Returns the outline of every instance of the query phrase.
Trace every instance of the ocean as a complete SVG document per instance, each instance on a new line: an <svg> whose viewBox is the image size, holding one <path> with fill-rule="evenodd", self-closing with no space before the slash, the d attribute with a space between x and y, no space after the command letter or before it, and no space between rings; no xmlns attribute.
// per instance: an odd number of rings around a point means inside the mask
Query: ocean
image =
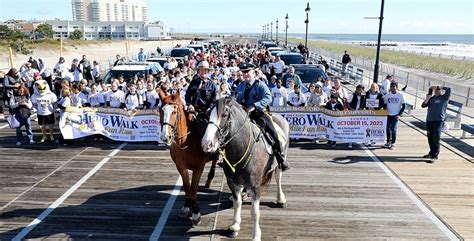
<svg viewBox="0 0 474 241"><path fill-rule="evenodd" d="M461 34L457 35L447 34L382 34L381 42L405 42L428 43L441 43L464 44L474 44L474 35L470 34ZM315 40L323 40L343 42L368 42L377 41L377 34L308 34L308 39ZM304 38L306 34L287 34L292 37Z"/></svg>

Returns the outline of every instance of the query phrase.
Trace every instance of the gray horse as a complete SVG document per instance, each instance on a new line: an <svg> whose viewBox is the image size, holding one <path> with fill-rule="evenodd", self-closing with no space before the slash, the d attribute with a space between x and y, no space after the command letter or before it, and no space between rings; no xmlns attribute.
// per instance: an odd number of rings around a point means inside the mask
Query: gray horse
<svg viewBox="0 0 474 241"><path fill-rule="evenodd" d="M254 224L253 227L253 240L261 240L261 232L259 224L260 211L259 207L262 188L270 182L273 172L275 172L277 187L277 204L281 207L286 207L286 200L281 187L281 182L282 172L273 161L273 155L269 146L264 140L265 138L260 128L249 119L248 115L241 105L236 102L234 98L224 98L218 100L212 109L208 125L201 144L205 152L212 152L219 151L224 161L223 166L229 188L232 191L234 212L233 222L229 229L232 233L232 237L236 237L240 228L242 199L241 195L243 188L247 188L247 192L252 198L252 209L251 213ZM286 158L289 142L289 126L287 122L281 115L275 113L272 115L273 121L281 128L277 128L282 146L283 154Z"/></svg>

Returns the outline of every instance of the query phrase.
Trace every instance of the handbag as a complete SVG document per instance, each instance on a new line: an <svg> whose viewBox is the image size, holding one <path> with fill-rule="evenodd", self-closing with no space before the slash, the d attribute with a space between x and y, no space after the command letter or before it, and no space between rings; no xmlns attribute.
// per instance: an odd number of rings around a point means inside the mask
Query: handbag
<svg viewBox="0 0 474 241"><path fill-rule="evenodd" d="M7 118L7 121L11 129L14 129L20 127L20 123L17 119L15 114L11 115L10 114Z"/></svg>

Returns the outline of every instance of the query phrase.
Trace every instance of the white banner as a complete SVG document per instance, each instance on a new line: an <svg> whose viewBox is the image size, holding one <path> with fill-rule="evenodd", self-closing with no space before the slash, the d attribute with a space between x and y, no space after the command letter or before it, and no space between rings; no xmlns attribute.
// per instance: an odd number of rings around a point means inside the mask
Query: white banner
<svg viewBox="0 0 474 241"><path fill-rule="evenodd" d="M384 142L387 119L387 114L385 110L371 110L349 111L332 111L316 107L281 107L277 108L271 108L271 112L277 112L284 116L290 125L290 138L316 139L321 138L339 142L353 142L366 143L370 141L380 142Z"/></svg>
<svg viewBox="0 0 474 241"><path fill-rule="evenodd" d="M161 142L160 137L161 130L160 119L158 110L140 110L131 112L120 109L98 108L80 108L68 107L61 115L59 126L62 134L65 139L74 139L97 134L105 136L113 140L120 141L136 142L143 141L156 141Z"/></svg>
<svg viewBox="0 0 474 241"><path fill-rule="evenodd" d="M378 108L379 106L379 99L366 99L366 108Z"/></svg>

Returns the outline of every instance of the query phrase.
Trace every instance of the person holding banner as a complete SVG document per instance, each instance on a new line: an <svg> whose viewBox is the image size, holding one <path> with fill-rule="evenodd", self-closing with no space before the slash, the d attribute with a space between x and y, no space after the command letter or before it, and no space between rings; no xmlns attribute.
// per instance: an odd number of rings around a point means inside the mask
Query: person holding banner
<svg viewBox="0 0 474 241"><path fill-rule="evenodd" d="M288 99L290 100L286 103L290 106L297 106L295 107L301 106L305 106L306 100L306 98L304 94L300 92L300 87L297 83L294 87L294 92L290 93Z"/></svg>
<svg viewBox="0 0 474 241"><path fill-rule="evenodd" d="M111 87L111 89L108 93L107 91L106 104L107 107L116 108L124 108L125 106L125 93L117 88L119 84L118 81L116 79L112 82Z"/></svg>
<svg viewBox="0 0 474 241"><path fill-rule="evenodd" d="M366 102L366 97L363 85L360 84L356 86L356 89L352 96L351 100L349 102L349 108L352 110L361 110L365 109L364 106L365 100ZM350 149L354 148L353 147L353 143L351 142L349 142L348 147Z"/></svg>
<svg viewBox="0 0 474 241"><path fill-rule="evenodd" d="M398 91L398 83L393 81L390 85L390 91L384 97L384 102L385 102L388 114L387 119L386 136L387 134L387 143L383 146L392 150L395 146L398 122L399 118L403 113L405 108L405 101L404 97L402 93Z"/></svg>
<svg viewBox="0 0 474 241"><path fill-rule="evenodd" d="M277 78L275 84L276 82L276 86L275 87L271 89L272 99L272 106L275 107L285 107L287 104L288 95L287 93L287 89L282 86L282 82L281 79Z"/></svg>
<svg viewBox="0 0 474 241"><path fill-rule="evenodd" d="M365 97L365 101L363 104L364 107L369 110L379 110L383 108L384 107L383 94L379 92L379 87L377 83L372 83L369 90L366 93Z"/></svg>
<svg viewBox="0 0 474 241"><path fill-rule="evenodd" d="M342 104L339 100L340 99L337 93L332 93L334 94L331 94L329 102L326 103L325 108L326 109L334 111L340 111L344 110L344 108ZM334 141L328 140L327 146L328 145L332 145L334 148L336 145L336 141Z"/></svg>
<svg viewBox="0 0 474 241"><path fill-rule="evenodd" d="M324 91L322 89L322 84L319 82L315 83L317 84L312 83L310 86L310 90L311 88L312 90L311 85L313 85L315 86L308 99L306 105L307 106L313 107L313 106L317 107L321 107L325 105L328 101L328 97Z"/></svg>

